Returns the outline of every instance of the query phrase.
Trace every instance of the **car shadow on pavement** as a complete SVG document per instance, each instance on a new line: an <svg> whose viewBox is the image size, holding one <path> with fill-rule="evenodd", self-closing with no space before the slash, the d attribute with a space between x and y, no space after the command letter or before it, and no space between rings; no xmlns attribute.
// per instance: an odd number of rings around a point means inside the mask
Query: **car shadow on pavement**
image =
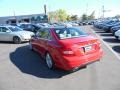
<svg viewBox="0 0 120 90"><path fill-rule="evenodd" d="M96 31L94 32L99 34L100 33L106 33L103 31Z"/></svg>
<svg viewBox="0 0 120 90"><path fill-rule="evenodd" d="M103 35L103 33L99 35L104 36L113 36L113 34L111 33L104 33Z"/></svg>
<svg viewBox="0 0 120 90"><path fill-rule="evenodd" d="M0 44L15 44L15 43L8 41L0 41ZM22 42L19 44L23 44L28 42Z"/></svg>
<svg viewBox="0 0 120 90"><path fill-rule="evenodd" d="M91 27L95 32L96 33L106 33L104 30L93 27Z"/></svg>
<svg viewBox="0 0 120 90"><path fill-rule="evenodd" d="M118 53L120 53L120 46L113 46L112 49Z"/></svg>
<svg viewBox="0 0 120 90"><path fill-rule="evenodd" d="M0 41L0 44L15 44L12 42L10 42L6 41L8 42L4 41Z"/></svg>
<svg viewBox="0 0 120 90"><path fill-rule="evenodd" d="M118 43L119 45L120 41L114 38L104 38L103 40L110 43Z"/></svg>
<svg viewBox="0 0 120 90"><path fill-rule="evenodd" d="M49 79L56 78L60 78L65 75L69 74L69 73L62 70L56 69L58 70L49 70L46 65L44 59L43 61L39 54L33 51L29 50L28 46L23 46L18 48L15 50L16 51L10 53L10 59L13 64L22 72L28 74L41 78L51 78Z"/></svg>

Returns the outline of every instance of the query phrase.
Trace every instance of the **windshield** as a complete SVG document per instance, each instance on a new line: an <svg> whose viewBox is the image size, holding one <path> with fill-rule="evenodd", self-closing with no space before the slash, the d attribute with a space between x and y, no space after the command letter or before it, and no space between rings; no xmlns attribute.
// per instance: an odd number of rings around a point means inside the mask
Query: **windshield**
<svg viewBox="0 0 120 90"><path fill-rule="evenodd" d="M89 35L83 31L79 28L64 28L62 29L55 29L55 32L60 39L73 38L84 36Z"/></svg>
<svg viewBox="0 0 120 90"><path fill-rule="evenodd" d="M8 27L12 32L20 31L24 31L20 28L18 27Z"/></svg>

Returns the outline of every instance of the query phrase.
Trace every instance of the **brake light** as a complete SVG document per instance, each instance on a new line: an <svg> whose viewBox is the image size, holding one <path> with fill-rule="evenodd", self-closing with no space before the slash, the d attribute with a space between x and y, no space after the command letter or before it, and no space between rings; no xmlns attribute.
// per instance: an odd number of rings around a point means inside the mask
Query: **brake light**
<svg viewBox="0 0 120 90"><path fill-rule="evenodd" d="M97 40L97 45L99 50L101 48L101 44L99 40Z"/></svg>
<svg viewBox="0 0 120 90"><path fill-rule="evenodd" d="M74 55L74 51L70 48L63 48L65 49L61 49L62 54L67 55Z"/></svg>
<svg viewBox="0 0 120 90"><path fill-rule="evenodd" d="M101 47L101 43L98 43L99 50Z"/></svg>
<svg viewBox="0 0 120 90"><path fill-rule="evenodd" d="M74 52L69 50L67 51L63 51L63 54L67 55L71 55L75 53Z"/></svg>

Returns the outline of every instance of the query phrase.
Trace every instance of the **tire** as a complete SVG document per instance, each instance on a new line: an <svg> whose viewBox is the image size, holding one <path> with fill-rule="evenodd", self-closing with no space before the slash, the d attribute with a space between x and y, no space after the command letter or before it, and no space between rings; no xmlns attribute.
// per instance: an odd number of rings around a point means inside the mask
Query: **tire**
<svg viewBox="0 0 120 90"><path fill-rule="evenodd" d="M16 44L20 44L21 43L21 39L17 36L13 37L13 42Z"/></svg>
<svg viewBox="0 0 120 90"><path fill-rule="evenodd" d="M54 64L51 56L48 52L45 57L46 64L48 68L53 70L55 68L54 65Z"/></svg>
<svg viewBox="0 0 120 90"><path fill-rule="evenodd" d="M117 36L114 37L118 40L119 37Z"/></svg>

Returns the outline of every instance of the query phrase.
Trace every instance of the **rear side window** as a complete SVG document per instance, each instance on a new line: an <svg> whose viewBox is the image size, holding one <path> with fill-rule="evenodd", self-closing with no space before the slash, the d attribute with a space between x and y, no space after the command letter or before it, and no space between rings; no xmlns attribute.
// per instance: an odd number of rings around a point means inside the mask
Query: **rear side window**
<svg viewBox="0 0 120 90"><path fill-rule="evenodd" d="M52 37L49 31L50 30L45 29L41 29L36 33L37 37L45 39L51 40Z"/></svg>
<svg viewBox="0 0 120 90"><path fill-rule="evenodd" d="M60 39L73 38L75 38L88 35L88 34L81 30L82 29L76 28L63 28L61 29L55 29L55 32Z"/></svg>
<svg viewBox="0 0 120 90"><path fill-rule="evenodd" d="M5 27L0 27L0 31L2 32L6 32L8 29Z"/></svg>

